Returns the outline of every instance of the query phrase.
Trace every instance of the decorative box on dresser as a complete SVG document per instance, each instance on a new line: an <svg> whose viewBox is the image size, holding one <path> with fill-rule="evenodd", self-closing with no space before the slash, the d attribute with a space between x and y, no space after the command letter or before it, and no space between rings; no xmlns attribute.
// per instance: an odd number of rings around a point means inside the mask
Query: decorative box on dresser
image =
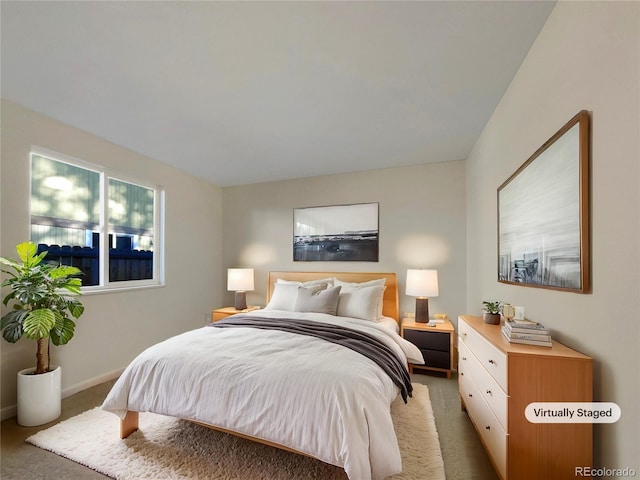
<svg viewBox="0 0 640 480"><path fill-rule="evenodd" d="M593 426L589 423L530 423L525 416L525 409L531 402L592 402L593 376L591 358L554 341L551 348L510 343L503 336L499 325L486 324L481 317L461 316L458 321L459 389L463 409L467 412L500 478L504 480L563 480L575 478L576 467L592 467L592 438Z"/></svg>

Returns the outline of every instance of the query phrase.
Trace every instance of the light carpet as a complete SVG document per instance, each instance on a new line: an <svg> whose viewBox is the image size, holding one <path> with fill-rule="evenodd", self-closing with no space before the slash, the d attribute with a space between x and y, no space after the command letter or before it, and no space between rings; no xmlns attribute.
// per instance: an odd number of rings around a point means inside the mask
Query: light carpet
<svg viewBox="0 0 640 480"><path fill-rule="evenodd" d="M124 440L119 439L119 420L116 416L97 407L28 437L27 442L65 457L118 480L212 479L227 480L300 480L315 479L330 480L347 479L344 470L317 460L216 431L185 421L148 413L140 413L140 429ZM403 461L403 472L388 478L395 480L445 480L444 466L427 386L414 383L413 397L406 406L399 397L393 404L391 409Z"/></svg>

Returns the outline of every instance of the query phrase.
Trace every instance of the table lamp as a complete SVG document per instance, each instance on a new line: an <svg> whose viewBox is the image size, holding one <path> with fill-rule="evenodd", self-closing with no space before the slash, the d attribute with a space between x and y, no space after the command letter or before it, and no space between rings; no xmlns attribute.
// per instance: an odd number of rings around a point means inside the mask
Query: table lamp
<svg viewBox="0 0 640 480"><path fill-rule="evenodd" d="M247 308L246 297L246 291L250 291L254 290L254 270L250 268L230 268L228 270L227 287L228 291L235 291L235 310L243 310Z"/></svg>
<svg viewBox="0 0 640 480"><path fill-rule="evenodd" d="M438 281L437 270L407 269L406 291L406 295L412 296L416 296L416 302L415 323L429 323L428 297L437 297L439 293L438 290Z"/></svg>

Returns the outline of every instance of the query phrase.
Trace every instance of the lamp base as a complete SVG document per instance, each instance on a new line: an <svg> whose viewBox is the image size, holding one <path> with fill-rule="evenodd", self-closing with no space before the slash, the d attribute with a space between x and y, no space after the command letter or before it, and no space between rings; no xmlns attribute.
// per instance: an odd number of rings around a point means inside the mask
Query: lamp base
<svg viewBox="0 0 640 480"><path fill-rule="evenodd" d="M242 291L237 291L235 294L235 303L234 308L237 310L244 310L247 308L246 297L246 292Z"/></svg>
<svg viewBox="0 0 640 480"><path fill-rule="evenodd" d="M424 297L416 297L416 304L415 323L429 323L429 317L428 298Z"/></svg>

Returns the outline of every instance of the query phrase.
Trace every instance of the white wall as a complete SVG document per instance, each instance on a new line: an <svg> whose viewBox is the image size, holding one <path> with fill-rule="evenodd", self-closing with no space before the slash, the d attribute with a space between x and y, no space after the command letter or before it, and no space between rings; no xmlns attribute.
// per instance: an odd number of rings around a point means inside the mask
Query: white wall
<svg viewBox="0 0 640 480"><path fill-rule="evenodd" d="M639 258L640 182L640 4L636 2L559 2L486 127L467 162L467 259L467 310L477 313L482 300L495 298L525 306L528 318L548 324L555 338L594 358L594 400L617 402L622 409L622 418L617 424L595 426L595 467L633 467L640 473L638 458L640 424L639 325L640 262ZM592 117L592 266L593 294L583 295L507 285L497 283L496 221L496 189L540 146L581 109L590 110Z"/></svg>
<svg viewBox="0 0 640 480"><path fill-rule="evenodd" d="M464 312L465 284L465 189L464 161L456 161L318 177L226 188L223 193L224 211L224 267L252 267L256 269L256 290L248 294L248 304L265 305L268 270L324 271L364 271L397 272L400 289L400 312L415 312L415 298L404 296L406 268L436 268L439 273L440 296L430 299L430 312L445 312L453 319ZM379 262L293 262L293 209L299 207L320 206L379 202ZM225 296L226 305L233 305L233 293Z"/></svg>
<svg viewBox="0 0 640 480"><path fill-rule="evenodd" d="M53 362L63 366L63 393L69 394L97 383L119 372L138 353L148 346L175 334L204 324L205 318L222 300L223 286L220 279L222 240L222 193L221 189L163 164L8 102L2 100L1 201L1 256L15 258L15 245L29 239L29 155L31 144L90 162L107 166L118 172L163 186L166 192L165 250L166 254L166 287L125 292L84 295L85 313L78 321L75 336L68 345L53 348ZM13 413L16 399L16 371L34 365L35 342L22 338L16 345L1 341L1 405L3 418Z"/></svg>

